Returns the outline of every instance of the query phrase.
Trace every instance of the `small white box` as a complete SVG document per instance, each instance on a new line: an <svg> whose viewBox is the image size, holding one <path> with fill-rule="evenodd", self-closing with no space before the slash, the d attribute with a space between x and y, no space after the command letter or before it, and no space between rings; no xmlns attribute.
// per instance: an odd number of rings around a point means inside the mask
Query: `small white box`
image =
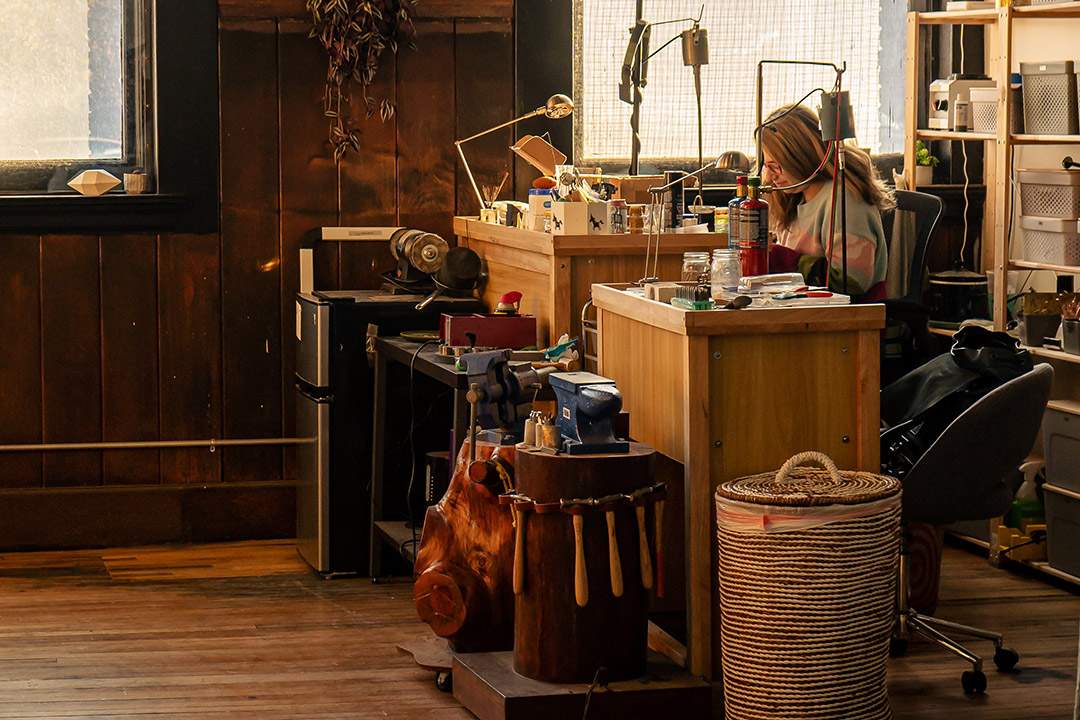
<svg viewBox="0 0 1080 720"><path fill-rule="evenodd" d="M590 215L589 210L591 203L579 202L557 202L552 202L552 235L588 235L589 219Z"/></svg>

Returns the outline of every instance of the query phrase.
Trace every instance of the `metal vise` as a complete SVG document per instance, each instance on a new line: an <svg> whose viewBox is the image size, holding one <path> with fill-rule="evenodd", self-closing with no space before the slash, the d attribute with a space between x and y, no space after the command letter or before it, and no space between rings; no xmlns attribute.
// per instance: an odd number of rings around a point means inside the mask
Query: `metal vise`
<svg viewBox="0 0 1080 720"><path fill-rule="evenodd" d="M564 438L564 451L571 455L611 453L628 453L629 442L614 438L611 421L620 412L622 405L622 396L612 380L587 372L571 372L567 373L553 373L549 378L550 385L555 391L558 402L557 422Z"/></svg>
<svg viewBox="0 0 1080 720"><path fill-rule="evenodd" d="M478 424L483 428L519 433L529 412L536 388L541 385L541 374L527 362L511 365L509 349L484 352L468 353L457 359L457 369L467 373L470 389L467 397L475 413L473 426Z"/></svg>

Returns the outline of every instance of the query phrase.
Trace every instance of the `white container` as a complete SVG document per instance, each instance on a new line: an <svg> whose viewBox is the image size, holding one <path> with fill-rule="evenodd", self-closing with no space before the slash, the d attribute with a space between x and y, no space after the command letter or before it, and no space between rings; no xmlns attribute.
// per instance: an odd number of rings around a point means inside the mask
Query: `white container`
<svg viewBox="0 0 1080 720"><path fill-rule="evenodd" d="M529 193L529 229L541 232L550 232L551 220L551 209L553 194L550 189L544 189L530 188Z"/></svg>
<svg viewBox="0 0 1080 720"><path fill-rule="evenodd" d="M1080 229L1077 221L1057 218L1032 217L1021 215L1020 226L1023 235L1022 246L1022 259L1027 261L1059 265L1080 266Z"/></svg>
<svg viewBox="0 0 1080 720"><path fill-rule="evenodd" d="M974 88L970 89L970 104L971 130L980 133L989 133L996 132L997 122L997 86L992 87Z"/></svg>
<svg viewBox="0 0 1080 720"><path fill-rule="evenodd" d="M1050 566L1065 573L1080 577L1080 493L1048 484L1043 484L1047 529L1047 555Z"/></svg>
<svg viewBox="0 0 1080 720"><path fill-rule="evenodd" d="M1048 407L1045 413L1042 425L1042 432L1046 461L1046 479L1049 484L1075 492L1080 492L1080 416L1066 411Z"/></svg>
<svg viewBox="0 0 1080 720"><path fill-rule="evenodd" d="M557 202L552 202L552 226L551 230L553 235L588 235L589 217L589 203L581 202Z"/></svg>
<svg viewBox="0 0 1080 720"><path fill-rule="evenodd" d="M1080 219L1080 172L1057 169L1018 169L1017 174L1020 187L1022 215L1050 218Z"/></svg>

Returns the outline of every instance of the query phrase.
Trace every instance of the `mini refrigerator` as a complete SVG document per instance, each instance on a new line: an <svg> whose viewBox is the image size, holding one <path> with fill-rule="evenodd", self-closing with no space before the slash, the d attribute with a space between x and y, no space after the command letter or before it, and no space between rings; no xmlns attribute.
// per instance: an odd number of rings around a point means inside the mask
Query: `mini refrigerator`
<svg viewBox="0 0 1080 720"><path fill-rule="evenodd" d="M407 330L436 330L441 313L479 311L482 305L478 299L438 297L419 312L415 307L424 296L398 295L377 291L318 291L298 293L296 303L297 364L296 369L297 437L315 439L298 445L297 544L300 554L314 569L323 574L366 574L369 555L371 511L372 430L374 390L374 368L367 359L368 334L394 335Z"/></svg>

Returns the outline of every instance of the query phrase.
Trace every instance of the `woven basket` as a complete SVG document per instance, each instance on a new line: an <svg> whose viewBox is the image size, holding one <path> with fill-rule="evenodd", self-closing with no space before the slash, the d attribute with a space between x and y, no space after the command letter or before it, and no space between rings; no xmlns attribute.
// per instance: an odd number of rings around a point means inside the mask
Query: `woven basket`
<svg viewBox="0 0 1080 720"><path fill-rule="evenodd" d="M886 666L893 619L899 545L900 483L893 478L864 472L840 472L829 458L819 453L803 453L790 459L778 472L745 477L720 485L716 492L725 715L728 720L841 719L877 720L891 718L886 689ZM797 466L808 460L818 461L824 469Z"/></svg>

